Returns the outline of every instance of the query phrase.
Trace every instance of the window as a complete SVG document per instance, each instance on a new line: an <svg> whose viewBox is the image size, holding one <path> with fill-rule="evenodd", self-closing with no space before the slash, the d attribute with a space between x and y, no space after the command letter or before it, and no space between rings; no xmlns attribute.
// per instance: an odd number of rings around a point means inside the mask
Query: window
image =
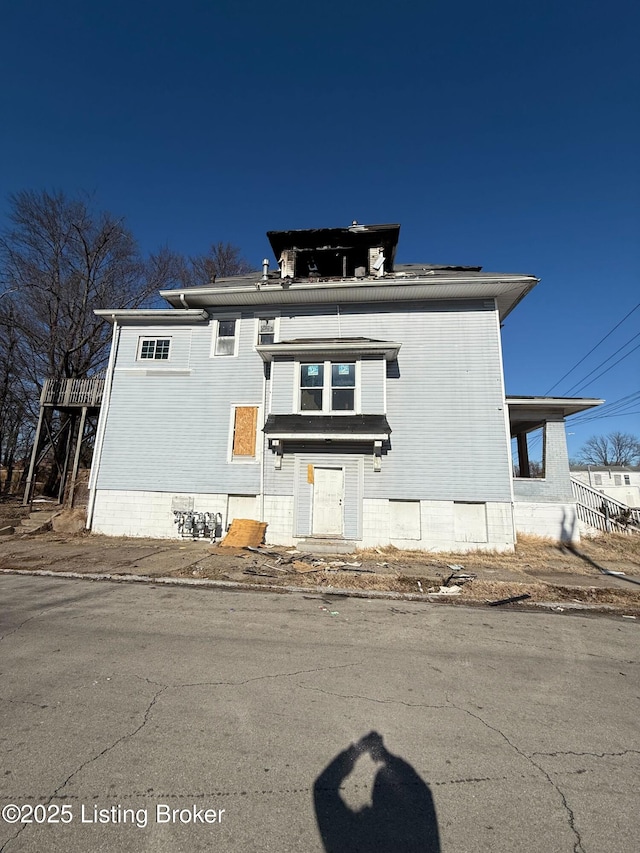
<svg viewBox="0 0 640 853"><path fill-rule="evenodd" d="M335 363L331 365L332 373L332 388L331 409L334 411L353 411L355 408L355 363L348 364Z"/></svg>
<svg viewBox="0 0 640 853"><path fill-rule="evenodd" d="M276 342L277 334L278 317L274 316L269 317L257 317L257 345L268 345Z"/></svg>
<svg viewBox="0 0 640 853"><path fill-rule="evenodd" d="M630 485L630 475L624 475L624 484L626 485Z"/></svg>
<svg viewBox="0 0 640 853"><path fill-rule="evenodd" d="M614 486L618 486L622 485L622 479L621 475L614 475Z"/></svg>
<svg viewBox="0 0 640 853"><path fill-rule="evenodd" d="M356 410L356 363L320 362L300 365L300 410L312 412L352 412Z"/></svg>
<svg viewBox="0 0 640 853"><path fill-rule="evenodd" d="M238 321L235 319L218 319L217 324L214 351L214 356L233 356L237 354L237 331Z"/></svg>
<svg viewBox="0 0 640 853"><path fill-rule="evenodd" d="M594 474L594 482L596 486L601 486L602 484L602 475L600 474Z"/></svg>
<svg viewBox="0 0 640 853"><path fill-rule="evenodd" d="M138 360L169 360L170 339L166 338L162 339L146 338L140 338L139 343Z"/></svg>

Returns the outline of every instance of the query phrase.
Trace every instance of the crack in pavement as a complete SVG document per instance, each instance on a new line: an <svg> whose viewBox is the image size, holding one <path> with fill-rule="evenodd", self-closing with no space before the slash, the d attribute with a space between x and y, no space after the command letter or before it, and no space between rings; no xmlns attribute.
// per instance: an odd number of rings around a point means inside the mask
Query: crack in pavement
<svg viewBox="0 0 640 853"><path fill-rule="evenodd" d="M133 737L147 724L151 711L159 697L169 687L161 685L161 689L154 694L145 711L142 722L132 731L121 736L108 746L95 755L85 761L76 768L53 792L47 799L43 801L43 805L49 805L59 794L72 779L86 767L99 759L112 750L121 743ZM24 823L15 834L0 846L0 853L3 853L7 846L13 841L27 828L28 824Z"/></svg>
<svg viewBox="0 0 640 853"><path fill-rule="evenodd" d="M362 665L364 661L359 661L352 663L290 672L267 674L253 677L238 681L210 681L181 683L174 685L167 685L171 688L185 688L205 686L242 686L259 680L285 678L303 674L312 674L341 669L349 668Z"/></svg>
<svg viewBox="0 0 640 853"><path fill-rule="evenodd" d="M23 704L35 707L41 710L48 708L48 705L41 705L37 703L27 700L15 699L11 699L6 697L0 696L0 701L13 704Z"/></svg>
<svg viewBox="0 0 640 853"><path fill-rule="evenodd" d="M589 752L563 751L549 752L535 752L531 753L532 756L553 757L566 756L589 757L595 757L599 758L610 757L621 757L630 754L636 754L640 755L640 750L632 749L628 749L618 752L601 752L603 753Z"/></svg>
<svg viewBox="0 0 640 853"><path fill-rule="evenodd" d="M20 623L16 627L4 634L0 636L0 641L4 641L3 640L19 631L24 625L33 620L38 618L44 614L62 605L53 605L27 618Z"/></svg>
<svg viewBox="0 0 640 853"><path fill-rule="evenodd" d="M461 712L466 714L477 720L486 727L500 736L509 746L513 750L537 769L546 779L560 797L564 808L567 814L569 826L575 838L573 849L574 853L585 853L581 836L575 824L575 816L573 811L569 805L564 793L554 781L546 770L533 760L533 758L525 753L515 744L498 728L490 724L480 716L465 708L456 705L450 701L450 706Z"/></svg>
<svg viewBox="0 0 640 853"><path fill-rule="evenodd" d="M344 694L326 690L325 689L298 684L297 686L301 689L320 693L345 699L356 699L370 702L378 704L393 704L413 708L429 708L445 710L450 709L451 705L440 705L416 702L414 703L396 699L381 699L355 694Z"/></svg>

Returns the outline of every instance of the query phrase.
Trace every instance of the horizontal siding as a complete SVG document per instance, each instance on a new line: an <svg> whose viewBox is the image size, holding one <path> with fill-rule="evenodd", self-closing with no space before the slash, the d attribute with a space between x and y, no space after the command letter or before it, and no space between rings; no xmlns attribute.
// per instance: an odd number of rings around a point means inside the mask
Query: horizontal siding
<svg viewBox="0 0 640 853"><path fill-rule="evenodd" d="M384 390L386 378L386 361L380 357L375 359L362 359L361 367L360 412L364 414L385 414Z"/></svg>
<svg viewBox="0 0 640 853"><path fill-rule="evenodd" d="M127 327L121 328L118 356L118 368L185 368L189 368L192 329L173 326L165 327L154 326L142 329ZM137 360L139 340L141 337L171 339L169 360L157 360L151 359Z"/></svg>
<svg viewBox="0 0 640 853"><path fill-rule="evenodd" d="M295 365L293 359L283 361L277 360L271 364L271 407L270 412L274 414L291 414L294 410L294 373Z"/></svg>
<svg viewBox="0 0 640 853"><path fill-rule="evenodd" d="M148 376L115 371L97 488L208 493L259 493L261 466L257 463L231 463L227 461L232 404L261 405L263 393L263 364L254 349L255 324L252 315L245 315L240 322L239 356L210 358L213 324L195 326L189 329L171 329L171 335L181 334L190 339L189 376L156 375ZM131 367L133 341L158 331L142 327L122 329L116 367Z"/></svg>
<svg viewBox="0 0 640 853"><path fill-rule="evenodd" d="M384 412L384 391L386 383L386 413L392 429L391 442L382 459L382 471L374 472L370 456L364 460L364 488L366 497L424 500L510 500L511 493L497 322L491 302L438 302L287 308L281 311L280 339L315 337L368 337L402 343L397 363L383 367L375 359L362 361L361 408L368 413ZM239 325L239 356L210 358L213 323L161 332L157 327L122 329L98 484L98 488L227 493L259 493L260 465L227 462L231 404L262 405L264 365L255 351L255 322L253 314L244 312ZM134 367L138 336L157 333L177 338L172 353L183 360L170 367L189 367L190 373L184 376L138 375L119 369ZM285 414L293 410L293 361L273 364L268 399L272 412ZM295 478L285 454L281 471L276 471L270 450L265 461L266 493L293 495Z"/></svg>

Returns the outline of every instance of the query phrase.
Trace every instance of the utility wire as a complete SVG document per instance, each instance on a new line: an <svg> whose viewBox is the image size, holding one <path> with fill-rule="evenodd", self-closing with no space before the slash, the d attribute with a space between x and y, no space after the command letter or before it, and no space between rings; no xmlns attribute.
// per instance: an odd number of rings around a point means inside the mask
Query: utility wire
<svg viewBox="0 0 640 853"><path fill-rule="evenodd" d="M606 403L595 411L590 410L579 414L571 420L571 424L576 425L586 420L601 416L605 413L608 415L623 411L630 406L634 406L640 398L640 390L610 403Z"/></svg>
<svg viewBox="0 0 640 853"><path fill-rule="evenodd" d="M623 416L629 414L635 414L638 412L628 412L624 410L630 406L636 406L640 397L640 390L596 409L585 412L572 419L571 426L579 426L586 423L604 418ZM529 450L536 450L542 440L542 432L538 431L531 438L529 445Z"/></svg>
<svg viewBox="0 0 640 853"><path fill-rule="evenodd" d="M578 391L582 390L582 388L592 384L612 369L622 361L629 357L633 352L640 348L640 343L631 350L611 365L588 382L586 383L583 382L577 390ZM607 362L603 362L603 364Z"/></svg>
<svg viewBox="0 0 640 853"><path fill-rule="evenodd" d="M637 338L640 337L640 333L639 331L609 356L596 365L593 369L572 386L565 394L569 394L577 387L583 384L585 380L603 366Z"/></svg>
<svg viewBox="0 0 640 853"><path fill-rule="evenodd" d="M545 396L547 395L555 388L583 362L587 359L589 355L595 351L624 321L640 307L640 302L634 306L606 335L597 342L595 346L586 353L576 364L545 392Z"/></svg>

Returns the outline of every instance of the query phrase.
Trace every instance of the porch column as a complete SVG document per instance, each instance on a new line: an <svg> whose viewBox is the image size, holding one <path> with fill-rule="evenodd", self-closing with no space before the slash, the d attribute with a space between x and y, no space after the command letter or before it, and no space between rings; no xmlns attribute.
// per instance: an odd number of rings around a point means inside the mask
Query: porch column
<svg viewBox="0 0 640 853"><path fill-rule="evenodd" d="M531 478L528 450L527 435L526 433L518 433L516 437L517 441L517 445L519 465L519 477L524 478Z"/></svg>

